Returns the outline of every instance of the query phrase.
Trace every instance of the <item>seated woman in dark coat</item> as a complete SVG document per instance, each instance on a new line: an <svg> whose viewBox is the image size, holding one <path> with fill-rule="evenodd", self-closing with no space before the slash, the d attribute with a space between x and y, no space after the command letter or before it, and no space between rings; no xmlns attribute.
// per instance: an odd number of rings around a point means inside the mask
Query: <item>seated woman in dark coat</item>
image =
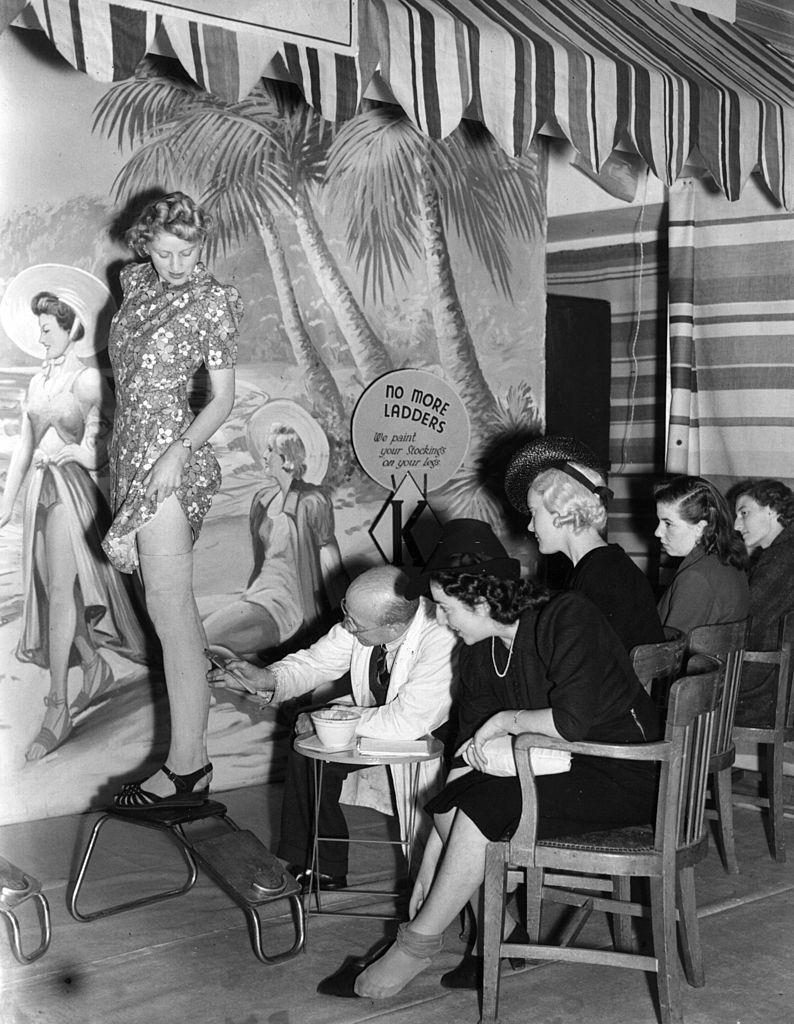
<svg viewBox="0 0 794 1024"><path fill-rule="evenodd" d="M686 634L696 627L744 620L748 615L749 595L746 573L746 554L741 539L734 530L731 515L724 497L710 482L700 477L678 476L656 486L654 490L659 524L655 533L668 556L682 559L671 582L659 601L658 608L663 626L675 628Z"/></svg>
<svg viewBox="0 0 794 1024"><path fill-rule="evenodd" d="M486 845L513 834L521 813L520 785L516 776L493 776L490 741L529 732L569 739L624 743L653 741L660 735L655 707L633 673L626 650L594 605L581 594L566 592L551 598L545 589L519 577L519 563L510 557L487 525L474 520L454 520L446 524L442 538L426 569L439 620L461 638L458 752L444 790L427 805L435 824L415 883L409 907L410 923L401 925L396 943L355 979L355 994L380 999L395 994L430 963L430 957L441 949L444 930L477 895L483 880ZM657 778L651 765L573 756L568 771L538 776L541 836L571 834L597 828L651 822Z"/></svg>
<svg viewBox="0 0 794 1024"><path fill-rule="evenodd" d="M745 480L735 485L728 493L728 498L735 511L735 527L740 534L750 555L749 582L751 620L747 648L753 651L769 651L777 649L781 622L786 613L794 610L794 492L779 480L762 479L757 481ZM743 672L736 714L736 725L751 726L771 725L773 721L777 687L777 667L746 663Z"/></svg>

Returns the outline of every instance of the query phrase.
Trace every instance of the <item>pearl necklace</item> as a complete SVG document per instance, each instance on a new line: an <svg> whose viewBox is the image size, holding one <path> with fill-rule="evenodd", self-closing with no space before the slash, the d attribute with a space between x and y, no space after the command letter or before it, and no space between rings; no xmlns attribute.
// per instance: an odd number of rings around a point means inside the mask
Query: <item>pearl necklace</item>
<svg viewBox="0 0 794 1024"><path fill-rule="evenodd" d="M504 670L500 671L497 665L495 655L495 637L492 635L492 644L491 651L493 668L498 678L503 679L508 672L512 656L515 639L515 634L511 639L510 645L508 650L507 661Z"/></svg>

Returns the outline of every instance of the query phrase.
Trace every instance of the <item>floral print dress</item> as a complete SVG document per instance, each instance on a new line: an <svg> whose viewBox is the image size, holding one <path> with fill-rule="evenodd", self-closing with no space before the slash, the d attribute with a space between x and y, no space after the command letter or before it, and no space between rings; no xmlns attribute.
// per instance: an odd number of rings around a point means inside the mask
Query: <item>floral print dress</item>
<svg viewBox="0 0 794 1024"><path fill-rule="evenodd" d="M116 411L110 456L112 504L114 519L102 545L111 562L122 572L133 572L138 566L136 533L157 511L156 497L147 500L145 480L155 462L183 433L194 417L188 403L188 381L203 362L211 370L233 367L236 359L236 336L244 308L235 287L219 285L200 262L185 284L174 287L162 283L151 263L129 265L120 271L124 298L112 324L108 350L116 379ZM190 455L176 495L192 529L195 541L221 481L220 468L208 442Z"/></svg>

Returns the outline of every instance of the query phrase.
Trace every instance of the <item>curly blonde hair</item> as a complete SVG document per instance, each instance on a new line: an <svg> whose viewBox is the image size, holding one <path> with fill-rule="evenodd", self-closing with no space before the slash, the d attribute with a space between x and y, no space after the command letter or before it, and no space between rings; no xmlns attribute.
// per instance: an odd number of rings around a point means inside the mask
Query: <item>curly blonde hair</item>
<svg viewBox="0 0 794 1024"><path fill-rule="evenodd" d="M212 229L212 218L187 194L177 191L160 197L152 201L145 206L125 235L126 242L138 256L147 256L146 246L161 232L169 233L185 241L203 243Z"/></svg>
<svg viewBox="0 0 794 1024"><path fill-rule="evenodd" d="M607 523L607 510L602 497L559 468L550 468L539 473L529 488L539 494L546 509L555 516L555 526L570 525L576 534L589 527L603 534ZM571 466L595 485L601 487L605 486L604 478L600 473L579 463L571 463Z"/></svg>

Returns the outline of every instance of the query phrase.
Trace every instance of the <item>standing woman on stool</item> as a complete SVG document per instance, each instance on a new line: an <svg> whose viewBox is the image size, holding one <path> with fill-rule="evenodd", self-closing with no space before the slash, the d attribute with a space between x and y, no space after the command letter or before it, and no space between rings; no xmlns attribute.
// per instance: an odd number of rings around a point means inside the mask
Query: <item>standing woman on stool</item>
<svg viewBox="0 0 794 1024"><path fill-rule="evenodd" d="M170 748L166 762L151 778L125 785L114 801L114 808L134 812L157 806L192 806L207 801L212 765L208 762L206 738L210 693L206 680L205 639L194 596L192 549L221 480L220 469L208 441L233 408L237 329L243 310L236 288L220 285L199 261L212 221L188 195L176 191L148 204L126 234L127 242L147 262L128 265L120 273L125 298L113 321L109 349L117 386L117 406L111 455L111 474L114 520L102 544L110 560L124 573L140 569L149 613L162 645L171 724ZM188 403L188 382L203 362L211 383L211 398L194 419Z"/></svg>

